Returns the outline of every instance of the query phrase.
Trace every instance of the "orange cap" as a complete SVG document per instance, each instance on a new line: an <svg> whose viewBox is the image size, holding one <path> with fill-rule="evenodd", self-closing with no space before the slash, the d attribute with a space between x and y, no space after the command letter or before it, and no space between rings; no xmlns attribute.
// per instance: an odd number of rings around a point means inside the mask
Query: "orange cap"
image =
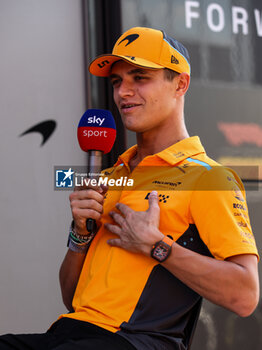
<svg viewBox="0 0 262 350"><path fill-rule="evenodd" d="M111 67L113 63L119 60L124 60L132 64L146 68L157 69L168 68L179 73L185 72L190 75L190 59L187 49L180 43L176 40L170 37L163 31L142 27L134 27L125 32L117 41L114 46L112 53L99 56L90 63L89 68L90 73L97 76L106 77L110 75Z"/></svg>

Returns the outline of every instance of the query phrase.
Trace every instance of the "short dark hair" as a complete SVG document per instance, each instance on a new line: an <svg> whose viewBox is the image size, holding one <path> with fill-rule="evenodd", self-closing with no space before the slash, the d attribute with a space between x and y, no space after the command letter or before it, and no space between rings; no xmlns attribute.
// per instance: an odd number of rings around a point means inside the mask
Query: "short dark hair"
<svg viewBox="0 0 262 350"><path fill-rule="evenodd" d="M181 73L179 73L168 68L164 68L164 78L169 81L172 81L175 77L179 75Z"/></svg>

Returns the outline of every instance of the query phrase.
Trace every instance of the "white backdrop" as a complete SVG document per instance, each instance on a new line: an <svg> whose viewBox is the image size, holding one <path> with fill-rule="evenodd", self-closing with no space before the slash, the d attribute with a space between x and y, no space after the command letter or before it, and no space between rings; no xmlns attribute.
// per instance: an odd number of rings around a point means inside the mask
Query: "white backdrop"
<svg viewBox="0 0 262 350"><path fill-rule="evenodd" d="M1 163L0 181L1 187L0 206L0 334L8 332L44 332L60 313L66 312L61 300L58 278L59 267L65 253L68 228L71 218L67 191L63 192L54 191L54 181L53 166L58 165L85 165L85 156L79 148L76 137L76 129L78 121L85 110L85 103L82 16L81 0L0 0L0 117L1 122L0 135ZM38 132L19 137L24 131L40 122L49 119L55 120L58 126L48 141L41 147L42 137Z"/></svg>

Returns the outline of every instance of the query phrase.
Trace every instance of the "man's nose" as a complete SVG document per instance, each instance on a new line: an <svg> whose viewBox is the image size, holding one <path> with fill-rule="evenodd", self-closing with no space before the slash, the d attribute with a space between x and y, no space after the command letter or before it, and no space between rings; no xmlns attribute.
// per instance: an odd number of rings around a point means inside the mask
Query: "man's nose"
<svg viewBox="0 0 262 350"><path fill-rule="evenodd" d="M133 83L126 80L123 80L121 83L120 88L119 86L118 92L120 97L130 96L134 95L134 88Z"/></svg>

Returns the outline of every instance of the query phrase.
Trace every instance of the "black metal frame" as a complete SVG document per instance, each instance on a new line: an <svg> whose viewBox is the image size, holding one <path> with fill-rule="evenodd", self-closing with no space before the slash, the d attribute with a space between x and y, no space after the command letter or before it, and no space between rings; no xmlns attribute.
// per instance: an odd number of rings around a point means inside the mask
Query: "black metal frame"
<svg viewBox="0 0 262 350"><path fill-rule="evenodd" d="M84 31L86 78L87 104L87 108L98 108L107 109L111 111L115 118L117 130L117 136L116 141L112 150L109 154L103 156L103 169L113 165L117 158L126 148L126 132L121 120L119 113L113 101L112 88L107 78L90 77L90 73L88 71L88 66L92 58L100 54L109 53L111 52L115 42L120 35L122 30L121 21L121 0L95 0L93 3L94 13L90 13L90 0L83 0L83 13ZM96 93L99 95L99 105L93 105L98 103L93 103L92 98L91 89L97 89ZM90 16L94 16L93 20L95 24L95 33L90 33L89 20ZM96 40L96 52L91 53L93 57L90 54L90 40ZM92 84L93 79L97 79L95 84Z"/></svg>

